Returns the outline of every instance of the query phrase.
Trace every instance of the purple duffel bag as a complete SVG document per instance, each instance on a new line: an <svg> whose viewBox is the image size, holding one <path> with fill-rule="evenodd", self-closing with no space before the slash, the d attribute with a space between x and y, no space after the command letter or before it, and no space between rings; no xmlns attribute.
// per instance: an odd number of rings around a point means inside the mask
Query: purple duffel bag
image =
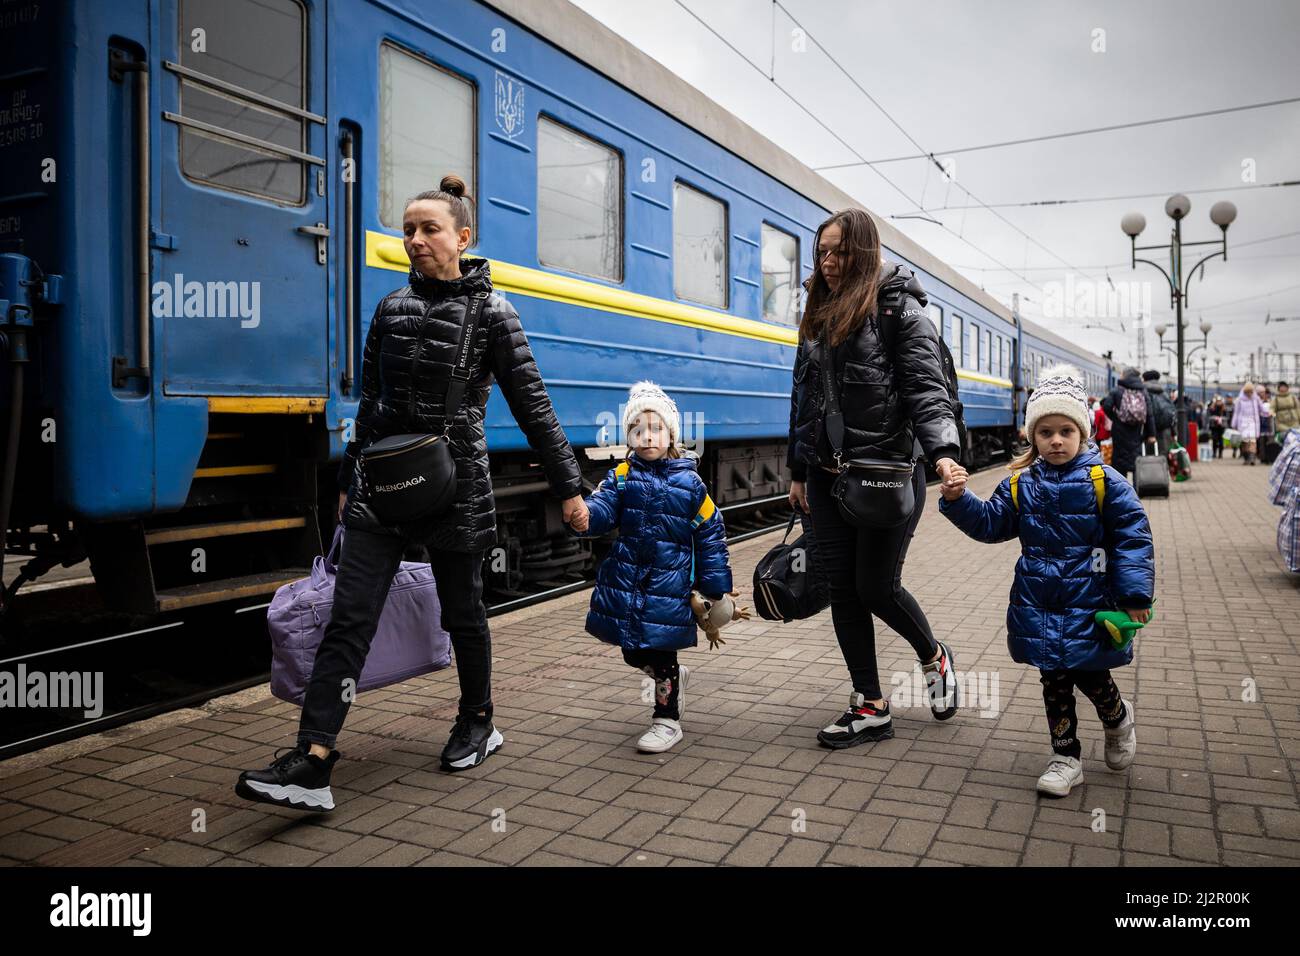
<svg viewBox="0 0 1300 956"><path fill-rule="evenodd" d="M450 666L451 658L449 634L440 627L441 613L433 574L429 564L402 561L395 575L356 690L374 689ZM319 645L331 616L337 563L344 530L340 524L336 529L329 553L314 560L311 576L280 587L268 609L267 620L272 646L271 691L276 698L302 705Z"/></svg>

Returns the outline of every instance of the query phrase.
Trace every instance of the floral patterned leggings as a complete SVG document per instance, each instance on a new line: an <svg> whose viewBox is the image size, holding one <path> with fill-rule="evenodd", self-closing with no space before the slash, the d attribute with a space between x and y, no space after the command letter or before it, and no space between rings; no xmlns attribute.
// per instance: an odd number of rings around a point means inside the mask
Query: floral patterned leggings
<svg viewBox="0 0 1300 956"><path fill-rule="evenodd" d="M1077 737L1077 726L1074 691L1076 687L1092 702L1103 725L1109 728L1117 727L1124 719L1126 711L1118 689L1109 671L1058 670L1054 671L1039 671L1053 749L1057 754L1078 759L1081 753L1081 746Z"/></svg>

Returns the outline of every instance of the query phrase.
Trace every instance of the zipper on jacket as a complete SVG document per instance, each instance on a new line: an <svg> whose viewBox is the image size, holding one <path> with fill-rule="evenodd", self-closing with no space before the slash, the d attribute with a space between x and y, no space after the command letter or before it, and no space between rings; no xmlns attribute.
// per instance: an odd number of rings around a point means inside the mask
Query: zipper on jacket
<svg viewBox="0 0 1300 956"><path fill-rule="evenodd" d="M416 374L424 336L424 330L433 307L433 303L429 303L426 308L417 331L417 337L412 359L409 380L408 409L408 426L414 428L414 422L416 383Z"/></svg>

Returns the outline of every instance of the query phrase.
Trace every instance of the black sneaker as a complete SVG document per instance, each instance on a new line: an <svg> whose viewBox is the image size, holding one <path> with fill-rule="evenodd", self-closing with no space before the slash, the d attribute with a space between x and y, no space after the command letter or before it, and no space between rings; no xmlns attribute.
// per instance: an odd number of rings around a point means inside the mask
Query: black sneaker
<svg viewBox="0 0 1300 956"><path fill-rule="evenodd" d="M500 749L504 742L503 736L495 729L491 717L458 714L448 742L442 753L441 762L442 770L454 771L464 770L478 765L490 755Z"/></svg>
<svg viewBox="0 0 1300 956"><path fill-rule="evenodd" d="M855 691L851 696L849 709L834 723L820 730L816 738L822 745L834 749L842 749L862 743L888 739L894 736L888 703L879 708L867 703L864 695Z"/></svg>
<svg viewBox="0 0 1300 956"><path fill-rule="evenodd" d="M939 642L940 657L936 661L922 665L923 672L927 687L927 695L933 715L937 720L946 720L954 716L958 708L958 687L956 678L955 665L951 651L946 644Z"/></svg>
<svg viewBox="0 0 1300 956"><path fill-rule="evenodd" d="M242 772L235 787L236 793L245 799L314 812L326 812L335 808L329 784L331 772L340 755L337 749L322 759L296 747L281 756L277 750L277 757L267 769Z"/></svg>

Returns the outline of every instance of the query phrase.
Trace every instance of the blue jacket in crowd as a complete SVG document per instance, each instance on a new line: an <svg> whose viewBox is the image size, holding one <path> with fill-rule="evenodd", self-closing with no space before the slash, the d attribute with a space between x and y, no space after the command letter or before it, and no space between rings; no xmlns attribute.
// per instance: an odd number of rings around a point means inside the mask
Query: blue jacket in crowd
<svg viewBox="0 0 1300 956"><path fill-rule="evenodd" d="M600 536L617 527L620 533L600 567L585 630L602 640L629 649L675 650L697 645L697 624L689 603L692 588L714 597L733 590L722 512L716 510L696 528L691 525L708 494L693 457L680 457L646 461L633 453L623 489L618 490L614 468L586 501L591 519L584 536Z"/></svg>
<svg viewBox="0 0 1300 956"><path fill-rule="evenodd" d="M1092 616L1099 610L1148 608L1154 597L1154 547L1147 516L1130 483L1114 469L1104 465L1104 503L1101 515L1089 469L1102 463L1095 446L1089 445L1069 463L1054 466L1040 457L1018 477L1018 510L1011 498L1009 477L1001 482L987 503L969 492L954 501L940 500L940 511L969 536L991 544L1019 537L1023 550L1016 566L1007 617L1008 643L1013 660L1045 670L1104 670L1132 662L1132 642L1123 650L1114 649Z"/></svg>

